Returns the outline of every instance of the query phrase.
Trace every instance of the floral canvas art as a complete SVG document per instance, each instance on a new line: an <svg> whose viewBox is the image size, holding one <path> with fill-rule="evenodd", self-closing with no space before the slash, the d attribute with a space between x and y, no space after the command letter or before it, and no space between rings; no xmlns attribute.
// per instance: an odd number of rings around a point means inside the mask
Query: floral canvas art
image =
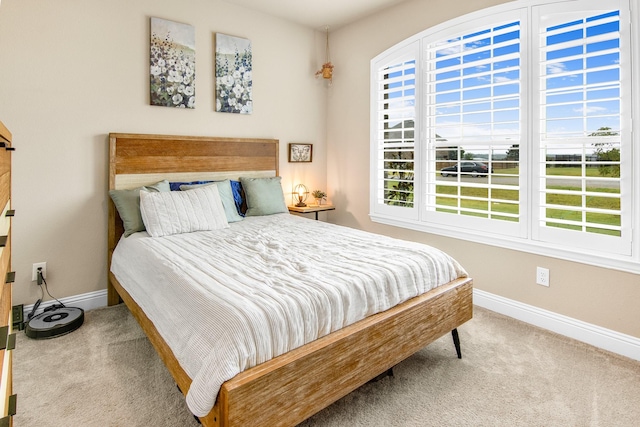
<svg viewBox="0 0 640 427"><path fill-rule="evenodd" d="M193 26L152 17L151 22L150 61L150 75L151 105L181 108L195 108L195 31Z"/></svg>
<svg viewBox="0 0 640 427"><path fill-rule="evenodd" d="M251 114L253 109L252 102L252 52L250 40L216 33L216 50L215 54L216 64L216 111L243 114Z"/></svg>

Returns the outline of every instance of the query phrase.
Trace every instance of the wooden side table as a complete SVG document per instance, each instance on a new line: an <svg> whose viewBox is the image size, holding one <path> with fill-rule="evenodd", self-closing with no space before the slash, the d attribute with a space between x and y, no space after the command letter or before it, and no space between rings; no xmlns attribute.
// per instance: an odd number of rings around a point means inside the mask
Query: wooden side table
<svg viewBox="0 0 640 427"><path fill-rule="evenodd" d="M333 210L335 210L335 206L331 204L324 204L322 205L308 205L304 207L299 207L292 205L288 206L288 210L291 212L304 213L302 214L311 213L315 213L315 220L318 220L318 212Z"/></svg>

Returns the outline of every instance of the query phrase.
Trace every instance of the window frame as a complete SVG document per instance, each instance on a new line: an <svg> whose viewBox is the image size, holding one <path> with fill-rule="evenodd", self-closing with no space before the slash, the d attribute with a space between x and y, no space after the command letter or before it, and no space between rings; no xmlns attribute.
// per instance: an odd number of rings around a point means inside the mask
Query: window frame
<svg viewBox="0 0 640 427"><path fill-rule="evenodd" d="M413 36L387 50L371 60L371 171L370 217L373 222L485 244L635 273L640 273L640 162L640 139L630 124L640 119L640 48L640 6L629 0L620 0L621 20L621 32L629 31L630 77L631 95L628 133L629 137L629 153L624 158L624 169L620 178L623 183L621 197L631 197L631 214L623 218L631 223L630 240L630 253L612 253L595 246L589 248L560 241L541 241L534 225L535 211L538 207L538 187L534 164L540 141L529 143L520 153L521 180L520 191L520 208L526 218L518 223L517 230L502 232L498 229L486 226L486 221L478 221L473 229L459 227L458 215L449 214L446 220L436 223L429 220L434 212L427 213L424 201L429 165L428 150L425 146L426 137L421 113L426 95L417 90L416 97L414 191L416 195L413 209L384 206L376 199L377 136L376 80L380 64L387 60L391 61L398 52L406 52L409 46L418 46L416 60L416 89L424 85L422 68L425 62L423 40L428 37L434 39L438 33L445 34L453 29L460 35L465 27L478 28L477 22L491 22L487 26L492 26L497 15L526 14L529 22L533 23L536 7L581 2L574 0L522 0L477 11L440 24ZM526 61L537 61L536 43L531 39L538 36L531 33L535 25L527 23L521 37L529 40L528 44L521 42L524 63L521 68L525 74L521 78L522 86L521 118L526 116L527 128L520 130L523 141L532 141L539 122L539 113L530 105L536 105L528 97L537 95L536 73L529 73L533 66ZM603 4L603 8L614 9L608 1L591 0L595 4ZM464 217L465 223L473 224L475 219ZM410 212L397 212L403 209Z"/></svg>

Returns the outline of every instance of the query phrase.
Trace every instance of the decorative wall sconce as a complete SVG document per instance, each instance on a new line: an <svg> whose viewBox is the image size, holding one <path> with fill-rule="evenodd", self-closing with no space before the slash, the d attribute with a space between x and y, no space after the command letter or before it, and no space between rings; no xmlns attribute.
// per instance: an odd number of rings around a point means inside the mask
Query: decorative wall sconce
<svg viewBox="0 0 640 427"><path fill-rule="evenodd" d="M333 83L332 82L332 75L334 66L330 60L329 37L329 28L327 25L326 30L326 55L325 62L321 67L323 68L315 73L316 78L321 76L325 79L329 80L329 84Z"/></svg>
<svg viewBox="0 0 640 427"><path fill-rule="evenodd" d="M305 207L307 206L305 202L308 196L308 190L306 186L302 184L299 184L294 187L294 193L293 191L294 198L298 200L297 201L296 207Z"/></svg>

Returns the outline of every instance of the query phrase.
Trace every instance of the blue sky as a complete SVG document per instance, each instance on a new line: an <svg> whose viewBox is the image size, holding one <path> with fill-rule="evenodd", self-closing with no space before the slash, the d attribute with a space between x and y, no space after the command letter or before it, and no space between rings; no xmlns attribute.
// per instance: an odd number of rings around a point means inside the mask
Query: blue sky
<svg viewBox="0 0 640 427"><path fill-rule="evenodd" d="M435 71L436 133L451 142L463 137L463 142L490 143L514 141L520 137L520 63L522 54L519 22L515 21L441 42L435 53ZM617 34L619 28L618 11L594 15L583 20L577 19L547 27L541 61L546 61L541 86L547 92L540 97L544 105L540 114L546 117L541 124L543 137L553 140L587 136L601 127L608 127L619 131L620 96L619 41Z"/></svg>

